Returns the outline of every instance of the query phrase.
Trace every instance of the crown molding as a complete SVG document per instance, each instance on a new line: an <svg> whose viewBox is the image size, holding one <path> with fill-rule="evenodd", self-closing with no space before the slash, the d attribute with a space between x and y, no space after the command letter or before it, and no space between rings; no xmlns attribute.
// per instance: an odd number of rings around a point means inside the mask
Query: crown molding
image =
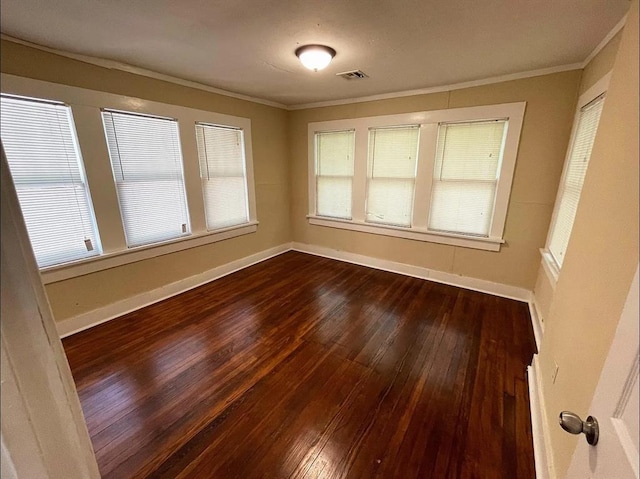
<svg viewBox="0 0 640 479"><path fill-rule="evenodd" d="M622 30L626 23L627 19L627 13L622 18L594 49L587 57L582 63L582 68L585 68L595 57L611 40L616 34Z"/></svg>
<svg viewBox="0 0 640 479"><path fill-rule="evenodd" d="M4 34L0 34L0 38L36 49L109 69L114 69L176 84L217 94L238 99L283 109L288 109L286 105L273 101L220 89L198 82L187 80L120 62L79 54L72 53L44 46Z"/></svg>
<svg viewBox="0 0 640 479"><path fill-rule="evenodd" d="M37 44L4 34L0 34L0 38L13 42L58 55L106 68L119 70L221 95L247 101L292 111L304 109L326 107L428 94L444 92L522 79L585 68L593 59L625 25L627 18L626 14L613 28L587 57L584 61L575 63L491 77L483 79L411 90L366 96L291 105L287 105L269 100L228 91L197 82L184 79L123 63L106 59L67 52Z"/></svg>

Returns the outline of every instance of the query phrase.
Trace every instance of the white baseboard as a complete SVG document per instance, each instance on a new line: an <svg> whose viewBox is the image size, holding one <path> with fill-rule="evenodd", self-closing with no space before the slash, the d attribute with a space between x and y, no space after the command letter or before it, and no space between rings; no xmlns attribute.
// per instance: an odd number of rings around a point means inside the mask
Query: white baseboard
<svg viewBox="0 0 640 479"><path fill-rule="evenodd" d="M289 242L225 264L207 271L132 297L95 309L60 322L56 324L58 332L62 338L92 327L123 315L197 287L285 252L292 248Z"/></svg>
<svg viewBox="0 0 640 479"><path fill-rule="evenodd" d="M539 313L539 309L535 298L535 294L532 292L530 298L528 302L530 315L536 343L538 353L540 351L544 330L544 329Z"/></svg>
<svg viewBox="0 0 640 479"><path fill-rule="evenodd" d="M368 267L437 282L507 298L528 302L532 293L526 289L513 286L465 276L433 270L427 268L400 263L319 246L294 242L291 246L293 250Z"/></svg>
<svg viewBox="0 0 640 479"><path fill-rule="evenodd" d="M539 370L539 366L538 355L536 354L532 363L527 369L530 400L530 406L535 465L536 471L536 479L556 479L555 468L551 453L549 433L547 429L547 419L542 382Z"/></svg>

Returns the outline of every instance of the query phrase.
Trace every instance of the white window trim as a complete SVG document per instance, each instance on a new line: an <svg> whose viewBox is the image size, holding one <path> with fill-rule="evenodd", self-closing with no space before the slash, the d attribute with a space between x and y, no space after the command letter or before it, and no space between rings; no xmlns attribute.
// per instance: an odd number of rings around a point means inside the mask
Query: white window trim
<svg viewBox="0 0 640 479"><path fill-rule="evenodd" d="M100 137L103 144L95 145L102 157L93 160L103 162L110 168L108 153L100 112L102 108L178 119L183 160L184 177L188 209L191 222L191 235L153 244L129 248L126 244L122 222L119 222L119 230L107 216L96 200L95 187L91 186L90 163L91 153L83 151L84 168L87 173L87 187L92 191L93 207L103 250L102 255L40 269L43 280L46 284L211 243L255 232L258 227L253 162L251 119L119 95L21 77L2 73L0 79L3 93L61 102L70 106L76 123L76 132L81 148L83 140L97 144ZM243 129L244 133L249 217L248 223L231 227L208 231L206 225L198 159L195 128L196 122L210 123ZM79 119L91 114L91 125L84 124ZM100 181L114 181L111 174L108 178L100 176ZM114 211L109 210L107 214L113 218ZM120 215L119 209L115 214Z"/></svg>
<svg viewBox="0 0 640 479"><path fill-rule="evenodd" d="M550 225L545 243L545 247L540 250L543 268L552 287L555 288L557 282L560 274L561 268L557 263L549 249L549 245L558 212L559 203L561 191L560 185L564 183L566 174L568 170L569 158L577 130L579 116L583 107L607 91L611 76L611 72L609 72L579 97L575 111L571 133L565 156L562 175L559 184Z"/></svg>
<svg viewBox="0 0 640 479"><path fill-rule="evenodd" d="M498 252L504 242L503 235L526 102L418 112L412 113L308 123L308 182L309 212L307 217L310 224L410 239ZM509 121L502 164L497 185L493 220L488 237L479 237L468 235L429 231L427 227L438 130L439 123L481 120L507 117ZM370 128L420 124L419 152L415 188L412 227L405 227L382 225L365 222L365 211L368 147L368 133ZM352 196L352 220L316 216L315 165L315 132L355 129L355 151Z"/></svg>

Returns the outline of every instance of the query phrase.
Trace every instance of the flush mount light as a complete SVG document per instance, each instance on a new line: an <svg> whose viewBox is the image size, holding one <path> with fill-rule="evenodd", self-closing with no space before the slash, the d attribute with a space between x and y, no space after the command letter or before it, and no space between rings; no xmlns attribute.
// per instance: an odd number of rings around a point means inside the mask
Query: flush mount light
<svg viewBox="0 0 640 479"><path fill-rule="evenodd" d="M298 48L295 52L296 56L300 59L301 63L307 68L314 71L318 71L327 67L336 53L335 49L322 45L306 45Z"/></svg>

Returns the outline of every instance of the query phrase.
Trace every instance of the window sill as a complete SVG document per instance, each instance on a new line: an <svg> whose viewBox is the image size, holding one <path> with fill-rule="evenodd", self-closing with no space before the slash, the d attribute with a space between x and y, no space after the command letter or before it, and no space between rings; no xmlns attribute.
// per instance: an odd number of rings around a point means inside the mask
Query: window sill
<svg viewBox="0 0 640 479"><path fill-rule="evenodd" d="M150 245L143 246L112 252L70 263L48 267L40 270L42 280L44 284L52 283L124 265L208 244L256 232L258 223L256 220L251 222L210 232L209 231Z"/></svg>
<svg viewBox="0 0 640 479"><path fill-rule="evenodd" d="M554 291L559 275L559 268L556 262L550 252L546 249L540 249L542 259L541 263L551 286Z"/></svg>
<svg viewBox="0 0 640 479"><path fill-rule="evenodd" d="M499 251L504 240L500 238L473 237L462 235L435 232L424 229L398 227L330 218L307 215L309 224L320 226L336 228L395 237L413 240L429 242L483 250L488 251Z"/></svg>

